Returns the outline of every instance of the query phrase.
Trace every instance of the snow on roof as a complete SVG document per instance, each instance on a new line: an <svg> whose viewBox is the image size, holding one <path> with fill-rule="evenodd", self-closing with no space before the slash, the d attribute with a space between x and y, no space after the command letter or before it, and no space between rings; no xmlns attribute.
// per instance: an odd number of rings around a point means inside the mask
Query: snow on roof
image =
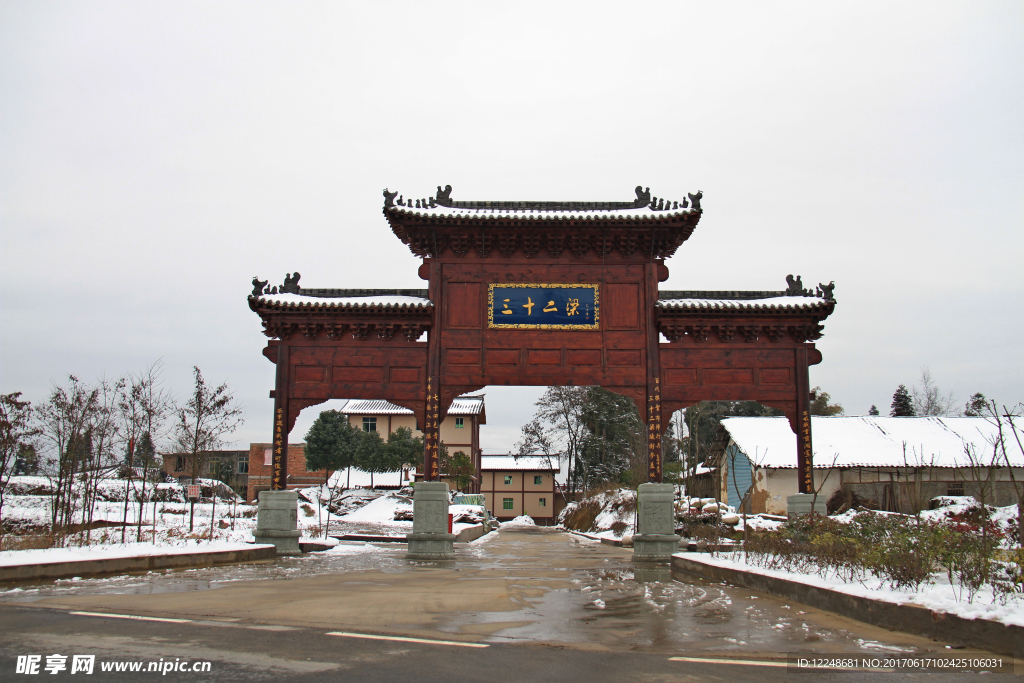
<svg viewBox="0 0 1024 683"><path fill-rule="evenodd" d="M444 217L451 218L460 217L517 218L521 220L547 220L566 219L589 220L613 218L630 219L659 219L690 214L701 214L699 210L680 206L675 209L652 210L649 205L641 208L601 209L586 208L559 210L515 208L469 208L437 206L422 208L396 205L387 210L410 215L429 217Z"/></svg>
<svg viewBox="0 0 1024 683"><path fill-rule="evenodd" d="M347 297L332 297L328 298L286 293L284 294L265 294L258 297L260 302L290 305L299 305L304 304L323 307L358 307L356 308L383 306L404 307L426 307L432 305L430 299L412 296L384 295L357 296Z"/></svg>
<svg viewBox="0 0 1024 683"><path fill-rule="evenodd" d="M663 299L658 301L656 305L662 308L732 309L736 310L769 308L780 309L797 309L811 307L828 303L828 300L814 296L779 296L762 299L747 299L739 300L717 299Z"/></svg>
<svg viewBox="0 0 1024 683"><path fill-rule="evenodd" d="M559 456L555 454L549 456L524 456L517 458L505 455L481 455L481 471L559 471Z"/></svg>
<svg viewBox="0 0 1024 683"><path fill-rule="evenodd" d="M413 411L409 409L393 404L385 400L358 400L352 399L340 411L351 415L412 415ZM456 398L447 412L448 415L478 415L484 410L484 395L458 397Z"/></svg>
<svg viewBox="0 0 1024 683"><path fill-rule="evenodd" d="M993 445L998 437L998 429L984 417L905 417L853 416L831 417L816 416L811 418L815 467L828 467L837 453L836 466L878 466L929 465L939 467L958 467L966 465L965 447L969 447L987 463L992 461ZM769 467L797 467L797 439L786 417L734 417L722 419L722 424L735 444L755 463ZM1007 434L1005 440L1009 457L1014 466L1024 465L1024 456L1012 434ZM1000 464L1006 465L1000 454Z"/></svg>

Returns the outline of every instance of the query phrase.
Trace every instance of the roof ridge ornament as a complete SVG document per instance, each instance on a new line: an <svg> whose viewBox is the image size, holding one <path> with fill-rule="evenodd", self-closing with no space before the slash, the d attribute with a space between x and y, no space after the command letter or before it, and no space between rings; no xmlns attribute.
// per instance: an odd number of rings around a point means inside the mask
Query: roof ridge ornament
<svg viewBox="0 0 1024 683"><path fill-rule="evenodd" d="M827 285L820 282L814 291L808 290L803 287L801 276L798 275L795 277L791 274L786 276L786 280L788 286L784 293L785 296L796 296L815 297L822 298L829 301L835 301L833 294L835 287L834 280Z"/></svg>

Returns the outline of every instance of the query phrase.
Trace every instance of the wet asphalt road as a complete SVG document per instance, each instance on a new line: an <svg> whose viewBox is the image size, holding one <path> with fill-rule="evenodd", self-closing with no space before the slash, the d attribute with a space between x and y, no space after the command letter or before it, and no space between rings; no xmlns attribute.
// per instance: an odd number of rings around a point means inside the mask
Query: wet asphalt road
<svg viewBox="0 0 1024 683"><path fill-rule="evenodd" d="M966 653L916 636L894 633L752 591L678 575L675 582L663 570L632 565L629 552L547 529L507 529L480 542L458 546L456 562L443 565L404 561L404 547L349 546L342 551L254 565L56 583L0 592L0 681L28 679L15 671L17 654L95 654L98 661L210 660L212 673L93 673L97 680L191 679L236 680L548 680L571 681L618 680L875 680L878 672L794 672L780 665L790 653L871 657ZM401 641L368 640L328 635L339 631L481 644L479 648ZM902 672L885 675L897 680L961 681L979 674ZM147 621L69 614L75 611L188 620L183 622ZM741 660L749 663L698 662L694 659Z"/></svg>

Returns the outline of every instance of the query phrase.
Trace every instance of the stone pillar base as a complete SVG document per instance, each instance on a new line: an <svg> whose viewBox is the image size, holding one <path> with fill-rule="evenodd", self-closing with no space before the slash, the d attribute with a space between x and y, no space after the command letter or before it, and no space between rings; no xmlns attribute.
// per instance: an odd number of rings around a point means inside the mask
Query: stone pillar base
<svg viewBox="0 0 1024 683"><path fill-rule="evenodd" d="M673 534L647 534L633 537L634 552L633 561L650 562L667 562L671 560L672 554L679 551L680 536Z"/></svg>
<svg viewBox="0 0 1024 683"><path fill-rule="evenodd" d="M303 554L298 542L302 532L297 528L297 495L295 491L280 490L276 491L265 490L259 492L257 527L253 534L256 543L274 544L278 555L298 555Z"/></svg>
<svg viewBox="0 0 1024 683"><path fill-rule="evenodd" d="M812 494L794 494L787 497L787 514L790 518L797 516L806 516L810 514L814 497ZM823 516L827 516L827 507L826 502L823 497L819 496L814 507L814 512Z"/></svg>
<svg viewBox="0 0 1024 683"><path fill-rule="evenodd" d="M670 484L645 483L638 487L637 513L638 521L637 534L633 536L634 561L647 562L667 562L678 549L680 537L674 534L674 497L675 487Z"/></svg>
<svg viewBox="0 0 1024 683"><path fill-rule="evenodd" d="M413 515L413 533L407 535L408 549L406 558L416 560L455 560L454 543L456 535L448 533L448 483L425 481L416 483L414 488Z"/></svg>
<svg viewBox="0 0 1024 683"><path fill-rule="evenodd" d="M454 542L456 538L456 534L440 533L413 533L407 535L408 549L405 559L422 560L454 560Z"/></svg>

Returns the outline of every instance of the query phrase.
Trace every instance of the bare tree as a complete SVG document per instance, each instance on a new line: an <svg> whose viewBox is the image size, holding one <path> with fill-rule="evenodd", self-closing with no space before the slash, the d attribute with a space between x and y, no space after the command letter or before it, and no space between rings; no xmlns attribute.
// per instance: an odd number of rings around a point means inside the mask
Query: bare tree
<svg viewBox="0 0 1024 683"><path fill-rule="evenodd" d="M920 416L949 416L954 410L955 400L952 393L944 396L932 379L929 368L925 367L921 369L920 385L915 385L911 392L915 415Z"/></svg>
<svg viewBox="0 0 1024 683"><path fill-rule="evenodd" d="M99 389L84 385L75 375L69 375L69 383L67 387L54 386L47 402L37 409L42 436L49 447L44 463L44 473L50 480L53 490L51 501L51 531L56 542L63 544L63 535L76 511L76 501L72 491L76 476L92 456L92 423L99 405Z"/></svg>
<svg viewBox="0 0 1024 683"><path fill-rule="evenodd" d="M566 460L569 473L568 481L570 494L575 494L581 487L585 490L588 482L586 461L580 457L586 434L586 427L582 415L587 387L564 386L551 386L537 402L538 410L533 420L523 427L523 438L516 444L513 454L517 456L531 455L539 449L548 455L556 448Z"/></svg>
<svg viewBox="0 0 1024 683"><path fill-rule="evenodd" d="M1024 548L1024 481L1018 483L1013 467L1006 444L1012 439L1017 445L1019 452L1024 456L1024 445L1021 438L1021 428L1017 426L1016 422L1024 412L1024 404L1018 404L1012 411L1004 405L1002 415L998 412L996 401L993 400L988 407L990 411L990 420L997 425L997 436L994 444L997 454L1001 454L1003 460L1006 464L1010 479L1017 495L1018 521L1018 536L1020 543Z"/></svg>
<svg viewBox="0 0 1024 683"><path fill-rule="evenodd" d="M16 392L0 396L0 537L4 536L2 514L4 495L17 463L18 452L22 446L27 445L27 441L40 432L31 422L33 413L30 402L20 400L21 392Z"/></svg>
<svg viewBox="0 0 1024 683"><path fill-rule="evenodd" d="M178 451L189 456L192 481L196 482L210 453L225 444L223 437L235 431L244 421L242 409L237 404L226 383L212 389L208 387L198 367L194 367L194 387L186 403L177 409L177 419L174 430L174 441ZM190 513L190 533L193 529L195 501L192 501Z"/></svg>

